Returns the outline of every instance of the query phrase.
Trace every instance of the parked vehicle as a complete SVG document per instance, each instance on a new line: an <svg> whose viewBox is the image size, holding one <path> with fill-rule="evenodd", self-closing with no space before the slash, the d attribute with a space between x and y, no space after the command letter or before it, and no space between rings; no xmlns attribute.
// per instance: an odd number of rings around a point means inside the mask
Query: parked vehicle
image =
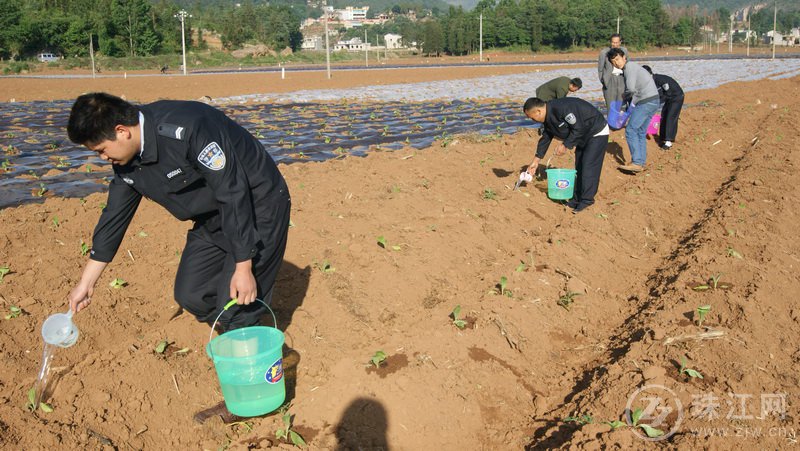
<svg viewBox="0 0 800 451"><path fill-rule="evenodd" d="M56 55L52 53L44 52L37 54L37 59L41 62L54 62L59 60L60 58Z"/></svg>

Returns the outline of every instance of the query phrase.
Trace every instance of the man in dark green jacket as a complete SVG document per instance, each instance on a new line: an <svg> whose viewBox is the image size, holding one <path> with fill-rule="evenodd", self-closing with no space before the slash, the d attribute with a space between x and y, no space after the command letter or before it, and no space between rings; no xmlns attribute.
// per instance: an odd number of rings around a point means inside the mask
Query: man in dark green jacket
<svg viewBox="0 0 800 451"><path fill-rule="evenodd" d="M539 86L536 90L536 97L546 102L552 100L565 97L571 92L577 92L582 86L582 80L579 78L573 78L571 79L565 76L561 76L551 80Z"/></svg>

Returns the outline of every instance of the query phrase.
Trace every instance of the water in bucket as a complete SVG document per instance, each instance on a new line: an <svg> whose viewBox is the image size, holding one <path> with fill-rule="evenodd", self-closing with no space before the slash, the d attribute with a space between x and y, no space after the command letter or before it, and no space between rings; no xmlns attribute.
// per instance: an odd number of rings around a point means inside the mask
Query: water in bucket
<svg viewBox="0 0 800 451"><path fill-rule="evenodd" d="M282 348L285 338L281 331L272 327L254 326L232 330L211 340L206 347L207 353L213 360L227 409L233 414L244 417L264 415L279 408L285 402L285 380L283 370ZM233 304L229 303L220 315Z"/></svg>
<svg viewBox="0 0 800 451"><path fill-rule="evenodd" d="M549 198L555 200L567 200L573 197L576 174L576 169L547 169L548 195Z"/></svg>

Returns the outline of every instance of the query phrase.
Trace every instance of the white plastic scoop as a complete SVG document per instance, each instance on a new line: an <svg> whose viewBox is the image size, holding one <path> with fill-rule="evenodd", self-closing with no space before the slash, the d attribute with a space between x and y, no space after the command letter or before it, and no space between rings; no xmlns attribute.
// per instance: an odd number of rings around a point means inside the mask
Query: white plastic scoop
<svg viewBox="0 0 800 451"><path fill-rule="evenodd" d="M75 344L79 336L79 332L72 320L73 313L71 309L66 313L57 313L50 316L45 320L42 326L42 334L44 341L48 344L66 348Z"/></svg>

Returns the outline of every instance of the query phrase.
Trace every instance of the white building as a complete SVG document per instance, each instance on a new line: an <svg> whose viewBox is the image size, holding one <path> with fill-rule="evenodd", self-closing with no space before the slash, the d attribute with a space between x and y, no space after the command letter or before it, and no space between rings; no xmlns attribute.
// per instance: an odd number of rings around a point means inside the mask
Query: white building
<svg viewBox="0 0 800 451"><path fill-rule="evenodd" d="M389 34L384 35L384 41L387 49L398 49L403 48L402 43L402 37L401 35L389 33Z"/></svg>
<svg viewBox="0 0 800 451"><path fill-rule="evenodd" d="M368 50L369 48L369 43L364 43L360 38L356 37L346 41L338 41L334 46L333 51L350 51L352 52Z"/></svg>
<svg viewBox="0 0 800 451"><path fill-rule="evenodd" d="M324 50L324 46L323 37L314 35L316 36L305 36L302 43L301 48L303 50L312 50L317 51Z"/></svg>
<svg viewBox="0 0 800 451"><path fill-rule="evenodd" d="M369 9L369 6L357 7L348 6L345 9L337 10L336 11L342 21L358 22L362 22L367 19L367 13Z"/></svg>

